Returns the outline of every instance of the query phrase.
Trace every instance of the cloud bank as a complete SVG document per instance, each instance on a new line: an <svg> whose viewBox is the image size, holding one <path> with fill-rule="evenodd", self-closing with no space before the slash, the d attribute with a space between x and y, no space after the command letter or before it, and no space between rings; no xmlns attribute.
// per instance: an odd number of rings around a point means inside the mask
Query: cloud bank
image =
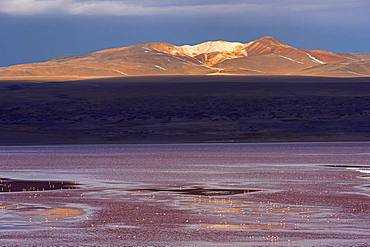
<svg viewBox="0 0 370 247"><path fill-rule="evenodd" d="M327 11L342 12L358 10L361 11L370 9L370 4L368 0L354 0L350 1L344 0L265 0L134 0L37 0L0 0L0 14L15 15L81 15L110 16L135 16L158 15L198 15L221 14L228 14L237 13L246 15L251 14L265 14L263 15L289 14L297 12L323 12Z"/></svg>

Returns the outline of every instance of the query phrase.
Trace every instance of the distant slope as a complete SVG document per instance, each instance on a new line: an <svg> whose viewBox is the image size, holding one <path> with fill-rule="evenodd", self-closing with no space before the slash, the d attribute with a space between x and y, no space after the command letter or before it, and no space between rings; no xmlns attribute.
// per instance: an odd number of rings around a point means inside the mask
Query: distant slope
<svg viewBox="0 0 370 247"><path fill-rule="evenodd" d="M246 43L219 41L211 41L192 46L177 46L166 43L150 43L110 49L95 52L85 56L67 57L55 59L40 63L24 64L0 68L0 79L82 79L108 77L144 76L153 75L300 75L346 77L365 77L370 76L370 54L339 54L318 50L303 50L281 43L272 37L268 36Z"/></svg>

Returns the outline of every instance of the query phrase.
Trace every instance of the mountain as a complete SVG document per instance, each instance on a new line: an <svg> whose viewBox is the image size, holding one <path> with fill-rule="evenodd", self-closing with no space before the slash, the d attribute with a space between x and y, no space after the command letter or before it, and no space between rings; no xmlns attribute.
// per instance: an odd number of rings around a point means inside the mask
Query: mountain
<svg viewBox="0 0 370 247"><path fill-rule="evenodd" d="M299 49L282 43L270 36L267 36L247 43L220 41L211 41L191 46L190 45L178 46L163 42L142 44L98 51L84 56L63 57L44 62L18 65L0 68L0 79L76 79L108 77L145 76L154 75L293 75L316 76L345 77L365 77L370 76L370 54L355 54L335 53L319 50L309 50Z"/></svg>

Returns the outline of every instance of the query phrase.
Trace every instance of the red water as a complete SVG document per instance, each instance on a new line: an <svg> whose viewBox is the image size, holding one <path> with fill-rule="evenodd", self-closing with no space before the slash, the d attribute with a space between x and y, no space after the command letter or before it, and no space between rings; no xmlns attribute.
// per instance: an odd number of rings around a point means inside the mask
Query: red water
<svg viewBox="0 0 370 247"><path fill-rule="evenodd" d="M370 143L293 143L289 144L216 144L172 145L105 145L22 147L0 147L0 177L20 181L68 181L79 184L77 189L65 190L10 192L0 193L0 245L30 245L45 246L49 245L124 246L344 246L370 246L370 199L369 195ZM341 165L336 168L329 165Z"/></svg>

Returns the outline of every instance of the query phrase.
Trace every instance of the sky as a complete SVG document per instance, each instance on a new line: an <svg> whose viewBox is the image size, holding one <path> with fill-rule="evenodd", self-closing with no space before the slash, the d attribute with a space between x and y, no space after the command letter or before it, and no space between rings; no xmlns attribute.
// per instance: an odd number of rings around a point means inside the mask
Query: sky
<svg viewBox="0 0 370 247"><path fill-rule="evenodd" d="M55 57L87 54L93 51L114 47L147 42L164 41L177 45L198 43L211 40L220 40L246 42L267 35L294 46L307 49L321 49L339 52L370 52L370 0L364 0L0 0L0 66L48 60Z"/></svg>

